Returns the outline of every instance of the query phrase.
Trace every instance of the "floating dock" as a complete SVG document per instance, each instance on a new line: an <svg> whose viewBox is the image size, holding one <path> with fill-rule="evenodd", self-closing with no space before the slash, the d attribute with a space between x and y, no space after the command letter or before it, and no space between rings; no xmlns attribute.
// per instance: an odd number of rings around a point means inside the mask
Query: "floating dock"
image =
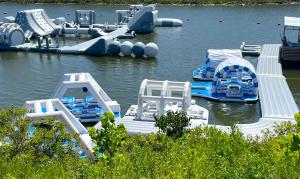
<svg viewBox="0 0 300 179"><path fill-rule="evenodd" d="M277 44L267 44L263 46L263 50L261 55L258 60L257 74L260 86L259 88L259 92L262 111L262 117L268 118L285 119L294 119L294 114L300 111L299 110L286 81L285 77L282 74L282 70L281 65L279 61L279 53L281 45Z"/></svg>
<svg viewBox="0 0 300 179"><path fill-rule="evenodd" d="M289 88L286 79L282 73L282 68L279 57L281 45L279 44L265 44L262 46L262 50L258 59L257 70L256 70L259 83L259 94L261 110L262 117L260 118L258 122L250 124L239 124L237 125L244 134L245 135L259 136L262 135L262 131L267 129L272 130L275 124L279 124L285 122L290 122L295 123L294 116L295 113L299 112L299 109ZM223 128L223 126L220 127Z"/></svg>

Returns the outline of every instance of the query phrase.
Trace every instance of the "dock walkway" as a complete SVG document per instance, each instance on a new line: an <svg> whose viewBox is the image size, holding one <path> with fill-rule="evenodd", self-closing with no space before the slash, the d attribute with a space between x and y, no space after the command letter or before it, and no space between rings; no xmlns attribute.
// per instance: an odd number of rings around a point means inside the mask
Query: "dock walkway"
<svg viewBox="0 0 300 179"><path fill-rule="evenodd" d="M263 48L262 52L258 60L257 73L260 86L259 89L259 94L262 113L262 118L266 117L267 118L275 118L279 120L284 119L294 119L294 114L299 111L299 110L290 90L286 81L286 79L283 75L281 65L279 61L279 55L280 45L276 44L265 44Z"/></svg>
<svg viewBox="0 0 300 179"><path fill-rule="evenodd" d="M299 109L289 88L286 79L282 73L282 67L279 59L280 53L281 44L264 44L260 55L258 59L257 69L256 71L259 83L259 94L261 110L262 117L260 118L258 122L251 124L243 124L237 125L245 135L261 135L262 129L268 129L272 130L273 126L280 123L290 121L295 123L294 116L295 113L299 112Z"/></svg>

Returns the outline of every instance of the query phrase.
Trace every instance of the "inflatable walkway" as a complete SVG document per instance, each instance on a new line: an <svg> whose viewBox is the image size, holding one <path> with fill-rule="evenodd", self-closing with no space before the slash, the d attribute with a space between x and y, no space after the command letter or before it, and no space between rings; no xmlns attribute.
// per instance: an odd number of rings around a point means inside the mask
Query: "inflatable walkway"
<svg viewBox="0 0 300 179"><path fill-rule="evenodd" d="M73 46L64 46L60 48L58 48L58 50L60 53L81 54L100 55L105 55L107 54L108 46L113 40L111 37L107 36L102 36L104 37L99 37Z"/></svg>
<svg viewBox="0 0 300 179"><path fill-rule="evenodd" d="M79 144L81 148L86 154L88 157L93 158L94 156L93 152L93 148L95 145L92 141L92 140L87 130L79 121L63 104L59 99L49 99L45 100L27 101L24 106L27 110L27 117L28 117L34 120L41 120L46 117L53 117L57 120L64 123L67 128L70 132L78 134L78 138L77 139Z"/></svg>

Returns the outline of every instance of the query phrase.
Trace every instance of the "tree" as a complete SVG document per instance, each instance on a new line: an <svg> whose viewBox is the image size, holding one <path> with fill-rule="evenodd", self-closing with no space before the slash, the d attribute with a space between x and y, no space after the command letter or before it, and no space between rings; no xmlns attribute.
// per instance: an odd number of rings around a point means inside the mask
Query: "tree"
<svg viewBox="0 0 300 179"><path fill-rule="evenodd" d="M291 150L294 151L298 152L298 164L300 169L300 113L296 113L298 114L295 114L295 119L297 123L296 127L296 131L294 135L293 133L292 145L291 146Z"/></svg>
<svg viewBox="0 0 300 179"><path fill-rule="evenodd" d="M37 162L41 161L46 158L47 159L51 159L55 158L60 159L68 155L76 156L76 150L74 150L74 139L75 135L68 133L65 129L64 124L56 121L52 118L46 118L41 121L45 122L34 122L30 119L25 116L26 110L22 108L16 108L12 106L5 110L0 110L0 154L1 155L6 157L6 160L11 160L15 157L18 157L24 155L29 156ZM33 127L35 129L30 132Z"/></svg>
<svg viewBox="0 0 300 179"><path fill-rule="evenodd" d="M166 115L163 115L159 117L155 116L155 126L160 128L159 129L163 132L164 132L169 136L177 137L181 137L190 123L190 118L188 117L187 116L185 112L176 112L168 111Z"/></svg>
<svg viewBox="0 0 300 179"><path fill-rule="evenodd" d="M26 112L24 109L18 108L12 106L5 110L0 109L0 143L3 145L0 145L0 149L1 153L5 153L5 157L6 156L10 159L17 155L27 153L30 147L27 143L28 140L29 128L32 121L30 119L22 117L24 116Z"/></svg>
<svg viewBox="0 0 300 179"><path fill-rule="evenodd" d="M55 158L60 159L69 155L73 156L77 156L79 152L75 149L75 145L76 141L74 139L78 136L75 134L71 134L66 131L63 123L55 121L51 118L45 118L43 123L39 122L34 122L35 129L31 138L29 141L34 158L41 160L42 158L51 159Z"/></svg>
<svg viewBox="0 0 300 179"><path fill-rule="evenodd" d="M98 146L94 147L94 152L96 153L101 152L103 158L109 157L109 159L113 157L118 150L126 136L127 136L127 133L123 124L117 125L115 123L114 114L110 112L106 112L105 116L101 117L101 128L100 130L93 128L89 128L89 133L92 139L96 144Z"/></svg>

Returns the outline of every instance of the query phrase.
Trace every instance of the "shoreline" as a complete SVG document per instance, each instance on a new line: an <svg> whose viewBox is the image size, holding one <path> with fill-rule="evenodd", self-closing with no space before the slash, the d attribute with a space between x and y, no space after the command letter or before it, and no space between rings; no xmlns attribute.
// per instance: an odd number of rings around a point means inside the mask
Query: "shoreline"
<svg viewBox="0 0 300 179"><path fill-rule="evenodd" d="M290 5L300 5L300 2L272 2L252 3L242 3L229 2L225 3L171 3L173 4L167 3L154 3L158 6L168 6L187 7L219 7L229 7L248 6L271 6ZM4 3L11 4L55 4L59 5L64 4L69 5L67 4L74 5L81 5L85 4L86 5L121 5L140 4L148 4L146 3L138 3L140 2L133 3L127 2L129 3L111 3L95 2L91 3L71 2L31 2L30 0L27 2L18 2L4 1L0 1L0 4Z"/></svg>

